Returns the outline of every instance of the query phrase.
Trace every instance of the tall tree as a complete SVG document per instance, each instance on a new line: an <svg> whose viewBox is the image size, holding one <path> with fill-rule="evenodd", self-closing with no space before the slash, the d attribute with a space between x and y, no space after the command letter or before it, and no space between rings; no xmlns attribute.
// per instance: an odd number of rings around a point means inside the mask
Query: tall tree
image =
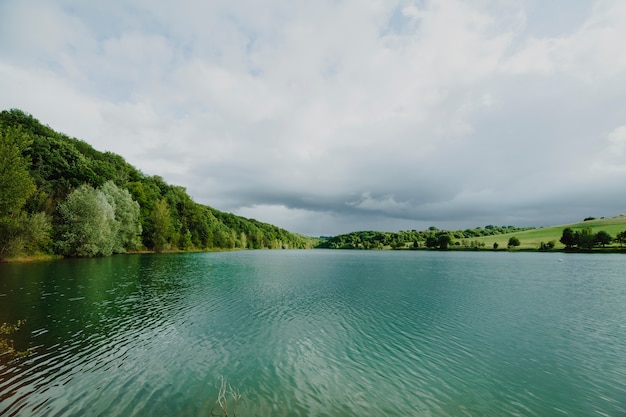
<svg viewBox="0 0 626 417"><path fill-rule="evenodd" d="M30 176L28 170L30 162L24 155L31 143L28 137L20 128L0 126L0 259L19 253L27 245L28 216L23 212L23 208L28 198L35 192L36 188L33 180Z"/></svg>
<svg viewBox="0 0 626 417"><path fill-rule="evenodd" d="M116 240L113 249L113 253L120 253L139 248L141 244L140 236L142 232L140 220L140 208L138 203L133 200L128 190L119 188L110 180L100 187L100 191L104 194L107 200L114 210L115 218L119 225Z"/></svg>
<svg viewBox="0 0 626 417"><path fill-rule="evenodd" d="M562 233L562 237L560 238L560 242L564 244L567 248L571 248L577 245L577 236L571 228L565 228Z"/></svg>
<svg viewBox="0 0 626 417"><path fill-rule="evenodd" d="M172 219L171 218L169 206L166 199L162 198L156 204L151 216L154 228L153 239L154 250L159 251L167 250L171 248L171 243L173 231Z"/></svg>
<svg viewBox="0 0 626 417"><path fill-rule="evenodd" d="M63 220L61 227L62 233L57 244L59 250L63 255L84 257L95 256L107 256L112 254L118 237L119 224L115 218L115 211L102 192L88 185L84 184L72 192L65 201L59 204L59 212Z"/></svg>
<svg viewBox="0 0 626 417"><path fill-rule="evenodd" d="M33 180L30 176L28 170L30 161L22 154L27 150L31 143L28 137L22 132L20 128L11 127L5 128L0 127L0 166L0 217L11 218L19 213L29 197L35 192L35 185Z"/></svg>

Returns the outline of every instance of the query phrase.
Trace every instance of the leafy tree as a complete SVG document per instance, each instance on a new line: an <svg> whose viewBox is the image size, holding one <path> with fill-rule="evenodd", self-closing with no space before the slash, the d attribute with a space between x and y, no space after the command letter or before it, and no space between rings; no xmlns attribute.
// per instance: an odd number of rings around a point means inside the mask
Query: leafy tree
<svg viewBox="0 0 626 417"><path fill-rule="evenodd" d="M452 239L449 233L446 232L442 232L438 234L437 239L437 244L439 248L443 250L447 250L449 246L452 242Z"/></svg>
<svg viewBox="0 0 626 417"><path fill-rule="evenodd" d="M576 239L578 247L582 249L588 250L592 249L595 244L595 236L591 228L585 227L580 231L576 232Z"/></svg>
<svg viewBox="0 0 626 417"><path fill-rule="evenodd" d="M19 214L27 200L35 191L35 185L33 180L29 174L29 167L30 161L21 154L27 150L31 143L27 136L19 128L9 127L0 129L0 178L0 218L9 219Z"/></svg>
<svg viewBox="0 0 626 417"><path fill-rule="evenodd" d="M100 255L107 256L112 254L118 239L119 222L115 218L115 211L103 193L86 184L84 184L72 192L65 201L59 204L59 213L62 219L61 235L57 243L58 250L63 254L69 256L91 257Z"/></svg>
<svg viewBox="0 0 626 417"><path fill-rule="evenodd" d="M576 233L570 228L565 228L562 233L562 237L560 238L560 242L565 245L568 249L573 247L577 245L578 241Z"/></svg>
<svg viewBox="0 0 626 417"><path fill-rule="evenodd" d="M172 218L171 220L169 206L166 199L160 199L156 204L151 216L154 228L153 241L154 249L157 251L170 250L173 232Z"/></svg>
<svg viewBox="0 0 626 417"><path fill-rule="evenodd" d="M596 233L594 239L595 243L601 245L603 248L606 245L610 244L613 239L607 231L601 230Z"/></svg>
<svg viewBox="0 0 626 417"><path fill-rule="evenodd" d="M432 236L428 236L425 241L425 246L428 248L436 248L438 245L438 240L435 236L431 235Z"/></svg>
<svg viewBox="0 0 626 417"><path fill-rule="evenodd" d="M111 181L107 181L100 189L107 199L109 203L114 209L115 218L119 224L116 240L113 249L113 253L121 253L139 248L141 244L140 236L142 232L140 220L140 208L138 203L133 200L128 190L119 188Z"/></svg>
<svg viewBox="0 0 626 417"><path fill-rule="evenodd" d="M619 243L621 248L625 242L626 244L626 229L625 231L619 232L616 236L615 241Z"/></svg>
<svg viewBox="0 0 626 417"><path fill-rule="evenodd" d="M35 184L29 173L30 160L23 155L28 149L31 143L30 139L23 133L21 128L0 126L0 175L0 259L19 254L28 247L38 247L41 242L37 241L29 242L29 238L32 231L33 221L23 210L27 200L36 190ZM42 234L49 232L49 227L43 227L39 230ZM42 236L42 242L46 239Z"/></svg>
<svg viewBox="0 0 626 417"><path fill-rule="evenodd" d="M520 246L520 241L517 237L513 236L509 238L508 245L509 248Z"/></svg>

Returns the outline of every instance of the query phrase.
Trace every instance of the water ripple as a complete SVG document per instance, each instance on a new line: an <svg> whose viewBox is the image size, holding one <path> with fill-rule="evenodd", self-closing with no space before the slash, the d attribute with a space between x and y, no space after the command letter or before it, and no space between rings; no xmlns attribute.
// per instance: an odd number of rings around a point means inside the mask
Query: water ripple
<svg viewBox="0 0 626 417"><path fill-rule="evenodd" d="M63 272L51 283L48 272L24 274L33 280L24 285L10 279L0 284L3 296L2 321L16 320L13 312L30 311L26 327L16 334L16 346L34 347L35 354L17 360L0 359L0 414L11 416L164 416L209 415L217 393L216 382L222 374L244 394L238 416L465 416L626 415L626 343L624 262L621 257L572 257L558 264L547 254L499 254L379 253L311 251L307 252L247 252L169 256L136 256L53 264Z"/></svg>

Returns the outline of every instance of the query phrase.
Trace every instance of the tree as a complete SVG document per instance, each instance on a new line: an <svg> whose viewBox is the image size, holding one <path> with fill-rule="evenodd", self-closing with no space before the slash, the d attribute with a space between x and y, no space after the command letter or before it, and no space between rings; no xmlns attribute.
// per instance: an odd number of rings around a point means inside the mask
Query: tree
<svg viewBox="0 0 626 417"><path fill-rule="evenodd" d="M625 242L626 244L626 229L625 231L619 232L616 236L615 241L619 243L621 248Z"/></svg>
<svg viewBox="0 0 626 417"><path fill-rule="evenodd" d="M508 248L510 248L520 246L520 241L517 237L513 236L509 238L508 244Z"/></svg>
<svg viewBox="0 0 626 417"><path fill-rule="evenodd" d="M438 239L434 236L431 235L431 236L426 237L425 244L426 247L429 248L436 248L438 245Z"/></svg>
<svg viewBox="0 0 626 417"><path fill-rule="evenodd" d="M0 125L0 259L19 253L26 245L28 225L28 216L22 211L27 199L37 190L28 170L30 163L29 159L23 156L31 144L30 140L19 128L11 127L5 128Z"/></svg>
<svg viewBox="0 0 626 417"><path fill-rule="evenodd" d="M565 245L567 249L569 249L577 245L577 236L571 228L565 228L562 233L562 238L561 236L560 242L564 244Z"/></svg>
<svg viewBox="0 0 626 417"><path fill-rule="evenodd" d="M10 218L16 215L20 212L26 201L36 190L34 182L30 175L28 170L30 161L22 155L27 150L31 143L27 136L21 132L21 129L10 127L5 129L0 129L0 168L0 217L5 218Z"/></svg>
<svg viewBox="0 0 626 417"><path fill-rule="evenodd" d="M587 250L591 250L595 244L595 236L591 228L585 227L580 231L576 233L576 238L577 244L579 248Z"/></svg>
<svg viewBox="0 0 626 417"><path fill-rule="evenodd" d="M447 250L449 246L452 242L452 239L448 232L440 232L437 237L437 244L439 248L443 250Z"/></svg>
<svg viewBox="0 0 626 417"><path fill-rule="evenodd" d="M613 239L607 231L601 230L596 233L594 239L595 243L601 245L603 248L606 245L610 244Z"/></svg>
<svg viewBox="0 0 626 417"><path fill-rule="evenodd" d="M61 235L57 245L59 251L63 254L69 256L89 257L98 255L107 256L112 254L118 238L119 223L115 218L115 212L104 193L88 185L84 184L68 195L67 200L59 204L58 210L62 219Z"/></svg>
<svg viewBox="0 0 626 417"><path fill-rule="evenodd" d="M113 249L113 253L121 253L139 248L141 244L140 236L142 232L140 220L140 208L138 203L133 200L128 190L118 188L111 180L102 185L99 190L104 194L107 200L114 210L115 218L119 224L116 240Z"/></svg>
<svg viewBox="0 0 626 417"><path fill-rule="evenodd" d="M169 207L167 200L163 198L158 201L155 206L151 216L154 228L153 239L154 250L158 251L169 250L171 247L171 242L173 231L173 227Z"/></svg>

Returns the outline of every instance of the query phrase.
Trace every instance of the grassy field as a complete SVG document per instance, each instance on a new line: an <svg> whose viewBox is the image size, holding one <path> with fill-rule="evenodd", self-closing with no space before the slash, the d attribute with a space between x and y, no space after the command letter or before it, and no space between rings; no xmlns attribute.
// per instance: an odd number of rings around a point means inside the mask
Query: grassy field
<svg viewBox="0 0 626 417"><path fill-rule="evenodd" d="M626 231L626 215L621 215L616 217L592 220L571 224L547 227L507 234L488 236L467 240L475 240L485 243L485 248L492 248L494 243L498 244L499 249L506 249L509 239L513 236L517 237L520 241L521 245L516 249L538 249L542 242L556 241L555 249L561 249L565 246L559 242L562 235L563 230L568 227L575 231L588 227L592 229L593 233L603 230L610 234L614 239L618 232ZM618 243L613 243L613 247L618 247ZM460 238L454 241L461 242Z"/></svg>

